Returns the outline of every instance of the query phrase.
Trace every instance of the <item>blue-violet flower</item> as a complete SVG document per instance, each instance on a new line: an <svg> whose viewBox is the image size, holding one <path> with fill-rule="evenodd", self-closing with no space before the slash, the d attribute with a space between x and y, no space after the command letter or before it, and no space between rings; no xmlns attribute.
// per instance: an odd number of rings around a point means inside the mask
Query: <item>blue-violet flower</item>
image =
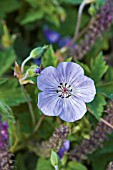
<svg viewBox="0 0 113 170"><path fill-rule="evenodd" d="M65 153L68 152L69 148L70 150L70 142L71 141L67 140L63 143L63 145L59 151L58 154L60 158L61 159L62 159Z"/></svg>
<svg viewBox="0 0 113 170"><path fill-rule="evenodd" d="M48 26L45 26L44 28L44 32L45 36L49 43L53 43L51 44L57 43L60 38L61 35L59 35L61 34L55 31L52 31L51 28L50 30Z"/></svg>
<svg viewBox="0 0 113 170"><path fill-rule="evenodd" d="M82 67L75 63L71 62L61 62L58 66L57 68L50 66L44 69L38 77L37 80L37 84L39 88L42 92L38 94L38 106L41 111L46 115L51 116L58 116L63 120L69 122L73 122L82 118L86 112L87 111L85 103L91 102L93 100L96 93L94 82L92 79L85 76Z"/></svg>

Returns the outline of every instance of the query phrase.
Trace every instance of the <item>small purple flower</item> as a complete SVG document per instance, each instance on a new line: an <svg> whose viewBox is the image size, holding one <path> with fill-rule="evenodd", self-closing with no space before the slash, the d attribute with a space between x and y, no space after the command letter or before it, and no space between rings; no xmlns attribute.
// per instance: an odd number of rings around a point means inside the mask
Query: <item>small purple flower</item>
<svg viewBox="0 0 113 170"><path fill-rule="evenodd" d="M44 28L44 32L45 36L48 41L48 42L53 44L57 42L58 42L58 41L60 38L60 34L57 32L50 30L47 26L45 27Z"/></svg>
<svg viewBox="0 0 113 170"><path fill-rule="evenodd" d="M63 120L69 122L73 122L82 118L86 112L87 111L85 103L91 102L93 100L96 93L94 82L92 79L85 76L82 67L75 63L71 62L63 62L59 64L57 68L50 66L44 69L38 77L37 80L37 84L39 88L42 92L38 94L38 106L41 111L46 115L51 116L58 116Z"/></svg>
<svg viewBox="0 0 113 170"><path fill-rule="evenodd" d="M69 151L70 147L70 141L68 140L66 140L63 144L62 148L59 150L58 154L60 158L61 159L62 159L65 153Z"/></svg>
<svg viewBox="0 0 113 170"><path fill-rule="evenodd" d="M36 74L40 74L41 71L40 68L36 68L35 71Z"/></svg>

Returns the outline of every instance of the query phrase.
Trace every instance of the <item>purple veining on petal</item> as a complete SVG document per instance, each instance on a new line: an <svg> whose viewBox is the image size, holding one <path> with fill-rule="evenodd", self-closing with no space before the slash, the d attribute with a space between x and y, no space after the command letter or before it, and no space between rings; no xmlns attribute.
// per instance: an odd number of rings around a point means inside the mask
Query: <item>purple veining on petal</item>
<svg viewBox="0 0 113 170"><path fill-rule="evenodd" d="M89 78L84 75L84 71L81 66L75 63L71 62L63 62L59 64L57 68L55 68L51 66L44 69L38 77L37 82L38 88L43 92L39 93L38 100L38 106L41 111L46 115L51 116L57 116L59 115L62 120L69 122L73 122L78 120L82 118L86 112L87 111L85 103L91 102L94 98L96 93L94 82L91 78Z"/></svg>

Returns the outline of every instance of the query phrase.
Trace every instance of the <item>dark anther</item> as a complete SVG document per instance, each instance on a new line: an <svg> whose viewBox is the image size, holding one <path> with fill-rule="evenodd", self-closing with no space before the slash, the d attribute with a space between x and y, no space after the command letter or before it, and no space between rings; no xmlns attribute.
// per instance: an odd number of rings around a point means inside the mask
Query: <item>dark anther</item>
<svg viewBox="0 0 113 170"><path fill-rule="evenodd" d="M68 83L65 83L65 87L67 84Z"/></svg>
<svg viewBox="0 0 113 170"><path fill-rule="evenodd" d="M68 96L65 97L67 98L71 96L72 95L68 95Z"/></svg>
<svg viewBox="0 0 113 170"><path fill-rule="evenodd" d="M64 96L61 97L64 98Z"/></svg>
<svg viewBox="0 0 113 170"><path fill-rule="evenodd" d="M68 96L70 95L66 96L66 98L70 97Z"/></svg>
<svg viewBox="0 0 113 170"><path fill-rule="evenodd" d="M62 95L57 96L60 97L62 97Z"/></svg>
<svg viewBox="0 0 113 170"><path fill-rule="evenodd" d="M62 83L59 84L62 85Z"/></svg>
<svg viewBox="0 0 113 170"><path fill-rule="evenodd" d="M71 85L68 86L71 87Z"/></svg>
<svg viewBox="0 0 113 170"><path fill-rule="evenodd" d="M61 86L57 86L60 88L61 88Z"/></svg>
<svg viewBox="0 0 113 170"><path fill-rule="evenodd" d="M58 93L58 90L55 91Z"/></svg>
<svg viewBox="0 0 113 170"><path fill-rule="evenodd" d="M69 91L72 92L72 89Z"/></svg>

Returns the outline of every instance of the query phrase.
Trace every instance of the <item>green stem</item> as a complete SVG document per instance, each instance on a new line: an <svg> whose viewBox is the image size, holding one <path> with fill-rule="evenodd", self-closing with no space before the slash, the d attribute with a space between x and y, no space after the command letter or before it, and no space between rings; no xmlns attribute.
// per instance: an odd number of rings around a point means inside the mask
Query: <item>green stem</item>
<svg viewBox="0 0 113 170"><path fill-rule="evenodd" d="M33 58L30 56L28 57L22 62L21 69L21 73L25 72L24 71L24 67L27 62L31 59Z"/></svg>
<svg viewBox="0 0 113 170"><path fill-rule="evenodd" d="M34 129L33 133L36 133L41 125L43 121L45 116L43 115L42 115L39 120Z"/></svg>
<svg viewBox="0 0 113 170"><path fill-rule="evenodd" d="M28 104L31 116L33 124L34 126L35 124L36 123L34 114L32 105L30 101L29 97L26 91L26 90L22 84L21 85L22 91L26 100Z"/></svg>

